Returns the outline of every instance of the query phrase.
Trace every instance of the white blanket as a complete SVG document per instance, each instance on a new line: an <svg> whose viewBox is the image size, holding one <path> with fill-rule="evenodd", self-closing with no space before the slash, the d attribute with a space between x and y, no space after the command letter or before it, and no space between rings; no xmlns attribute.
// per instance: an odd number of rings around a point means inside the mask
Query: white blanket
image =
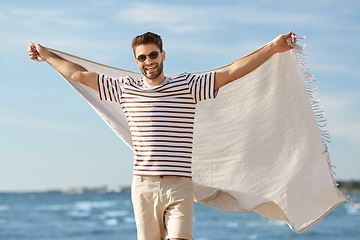
<svg viewBox="0 0 360 240"><path fill-rule="evenodd" d="M250 74L221 88L216 99L200 102L197 106L195 119L192 167L196 201L211 207L231 211L254 211L267 217L285 221L294 231L301 232L323 217L342 202L351 200L339 192L333 179L329 157L325 142L328 138L327 132L323 130L324 114L321 110L321 102L312 100L317 90L309 85L314 79L306 71L305 61L302 56L303 49L298 45L296 49L280 54L276 54ZM99 100L98 93L89 87L65 78L78 93L82 95L103 119L128 146L132 149L132 141L126 118L118 103ZM141 74L103 65L58 51L49 49L63 58L79 64L91 71L117 77L125 76L142 77Z"/></svg>

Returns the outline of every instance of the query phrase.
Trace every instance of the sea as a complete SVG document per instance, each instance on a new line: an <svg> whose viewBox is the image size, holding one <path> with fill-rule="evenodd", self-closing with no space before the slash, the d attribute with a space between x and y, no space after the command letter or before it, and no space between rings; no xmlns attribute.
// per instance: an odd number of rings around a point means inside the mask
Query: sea
<svg viewBox="0 0 360 240"><path fill-rule="evenodd" d="M136 228L131 201L129 193L108 193L104 194L92 193L75 194L49 193L0 193L0 240L136 240ZM303 233L297 233L293 231L283 222L269 219L252 212L229 212L215 209L196 203L195 207L193 239L198 240L219 240L230 239L237 240L244 239L255 240L266 239L323 240L360 240L360 194L351 194L351 198L358 204L356 208L347 203L342 203L323 219L315 224Z"/></svg>

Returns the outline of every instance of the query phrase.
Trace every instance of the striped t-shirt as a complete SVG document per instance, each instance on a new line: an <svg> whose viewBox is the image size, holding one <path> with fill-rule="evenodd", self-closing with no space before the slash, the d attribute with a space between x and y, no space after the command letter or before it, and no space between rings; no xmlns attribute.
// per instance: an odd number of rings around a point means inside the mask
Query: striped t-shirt
<svg viewBox="0 0 360 240"><path fill-rule="evenodd" d="M145 83L144 78L140 79L133 78L128 76L120 78L111 78L105 75L98 74L99 94L101 100L105 100L118 102L126 116L132 137L134 153L134 175L166 175L191 177L191 170L193 131L196 103L200 101L215 98L214 83L215 72L211 72L200 76L184 73L174 78L166 77L162 84L153 86Z"/></svg>

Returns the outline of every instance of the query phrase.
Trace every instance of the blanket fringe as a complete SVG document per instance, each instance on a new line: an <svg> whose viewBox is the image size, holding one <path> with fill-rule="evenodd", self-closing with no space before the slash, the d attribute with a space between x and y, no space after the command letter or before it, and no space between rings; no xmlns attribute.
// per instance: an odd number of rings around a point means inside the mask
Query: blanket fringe
<svg viewBox="0 0 360 240"><path fill-rule="evenodd" d="M300 45L292 41L292 37L295 37L296 42L305 39L305 37L299 37L294 34L292 36L287 38L286 40L289 45L295 49L300 70L310 104L313 110L317 125L322 141L324 148L324 153L328 162L330 173L332 177L333 183L340 197L342 196L354 207L357 205L351 200L350 196L344 194L336 187L339 185L334 179L334 175L336 175L333 169L335 166L331 164L330 155L328 151L328 148L326 143L330 143L331 138L328 130L324 130L327 121L325 112L326 111L322 110L323 106L320 99L316 100L312 100L318 95L317 87L311 86L311 83L316 81L313 75L308 73L307 62L305 58L307 55L304 51L306 45Z"/></svg>

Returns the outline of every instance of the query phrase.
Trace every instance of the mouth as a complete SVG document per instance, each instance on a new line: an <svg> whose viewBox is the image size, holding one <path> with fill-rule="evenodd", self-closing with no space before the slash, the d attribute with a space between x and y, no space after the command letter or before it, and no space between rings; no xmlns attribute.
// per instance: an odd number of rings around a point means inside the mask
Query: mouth
<svg viewBox="0 0 360 240"><path fill-rule="evenodd" d="M154 66L145 67L145 69L147 72L151 72L155 71L157 66L156 65L152 65Z"/></svg>

